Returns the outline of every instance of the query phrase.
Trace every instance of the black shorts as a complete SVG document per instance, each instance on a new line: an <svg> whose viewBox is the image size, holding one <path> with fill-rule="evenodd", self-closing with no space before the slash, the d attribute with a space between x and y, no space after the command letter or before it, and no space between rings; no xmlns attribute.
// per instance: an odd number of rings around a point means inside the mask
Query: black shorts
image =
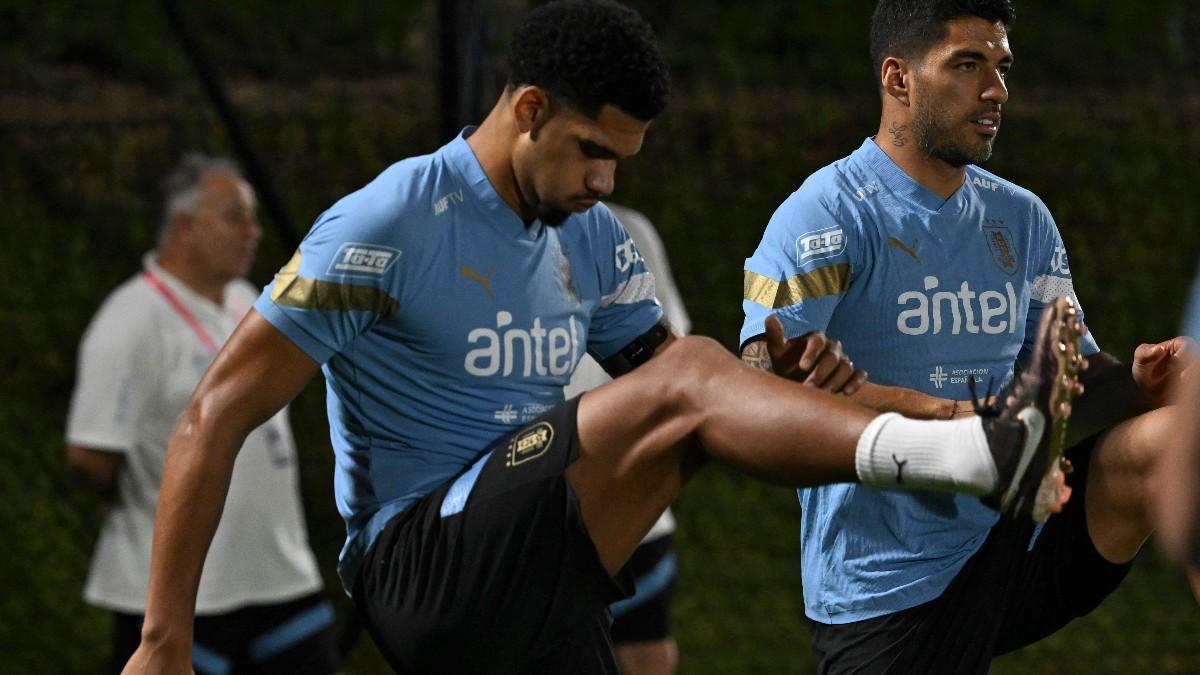
<svg viewBox="0 0 1200 675"><path fill-rule="evenodd" d="M667 534L643 543L637 548L623 569L634 581L635 590L633 596L613 604L610 609L614 617L611 631L613 642L617 644L656 641L670 637L669 614L676 581L676 560L673 535Z"/></svg>
<svg viewBox="0 0 1200 675"><path fill-rule="evenodd" d="M1105 560L1096 550L1086 528L1085 499L1088 468L1097 436L1068 449L1066 454L1075 468L1066 478L1074 493L1062 513L1051 518L1036 536L1033 522L1001 517L981 547L938 599L897 613L843 625L810 622L814 655L819 673L902 673L955 674L986 673L993 658L1040 640L1094 609L1115 589L1128 572L1132 563L1116 565Z"/></svg>
<svg viewBox="0 0 1200 675"><path fill-rule="evenodd" d="M403 511L388 523L366 554L353 595L366 627L390 663L399 673L581 673L617 673L609 632L609 604L629 594L630 584L608 576L584 524L578 500L564 473L579 453L576 426L577 399L572 398L495 444L473 465ZM474 480L468 497L464 488Z"/></svg>
<svg viewBox="0 0 1200 675"><path fill-rule="evenodd" d="M286 673L309 675L329 675L339 671L340 660L334 626L334 610L320 592L294 600L271 604L251 605L220 614L198 616L194 619L193 648L193 667L197 675L227 675ZM117 612L115 616L113 673L119 673L140 642L143 616Z"/></svg>

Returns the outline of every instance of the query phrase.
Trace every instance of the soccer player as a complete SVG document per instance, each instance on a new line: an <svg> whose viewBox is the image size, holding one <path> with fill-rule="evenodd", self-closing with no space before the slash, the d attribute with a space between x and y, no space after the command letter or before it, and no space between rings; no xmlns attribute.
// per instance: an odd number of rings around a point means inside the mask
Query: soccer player
<svg viewBox="0 0 1200 675"><path fill-rule="evenodd" d="M1200 601L1200 417L1196 414L1200 407L1200 368L1196 368L1196 355L1193 348L1191 367L1174 392L1174 401L1177 405L1174 433L1163 447L1163 456L1156 470L1155 513L1160 545L1173 561L1188 568L1194 595ZM1184 334L1195 340L1200 340L1200 280L1193 287L1184 322Z"/></svg>
<svg viewBox="0 0 1200 675"><path fill-rule="evenodd" d="M882 100L880 127L855 152L813 174L775 213L745 270L743 357L757 364L784 368L761 340L768 315L782 320L788 339L823 330L873 376L852 399L879 411L896 411L915 418L946 419L974 413L968 398L1012 377L1014 360L1029 355L1034 323L1052 297L1075 295L1063 242L1049 211L1033 193L976 166L988 159L1000 127L1012 54L1007 33L1014 16L1009 1L881 0L871 20L871 51ZM1075 404L1073 423L1089 431L1108 429L1070 448L1072 498L1063 514L1039 529L1027 520L1000 516L975 500L940 494L911 494L861 485L835 485L800 490L803 588L818 670L823 673L983 673L994 655L1031 643L1092 609L1119 583L1151 529L1147 516L1147 474L1168 427L1159 408L1180 367L1181 339L1137 348L1132 369L1100 351L1092 335L1084 335L1082 346L1092 363L1081 379L1089 392Z"/></svg>
<svg viewBox="0 0 1200 675"><path fill-rule="evenodd" d="M1080 360L1074 310L1062 299L1046 314L1035 368L1006 394L1003 413L983 420L913 422L879 415L830 393L853 393L863 378L833 346L820 350L812 367L794 374L810 387L746 366L711 339L675 336L662 323L651 274L620 224L598 200L612 191L616 163L639 152L647 127L667 102L667 72L651 31L635 12L615 3L568 0L535 8L512 39L509 83L484 121L430 155L403 160L320 215L297 252L268 286L204 376L171 439L158 509L146 621L128 672L179 672L186 668L195 585L243 434L289 401L319 369L324 373L336 464L335 497L349 529L338 572L381 650L400 672L613 673L607 606L629 592L618 571L685 482L710 458L763 478L792 485L850 481L969 492L1024 514L1044 483L1058 506L1051 427L1061 423ZM564 404L561 391L585 349L619 378ZM790 348L773 322L768 345L782 353Z"/></svg>
<svg viewBox="0 0 1200 675"><path fill-rule="evenodd" d="M66 431L68 466L109 502L84 591L86 601L114 613L113 672L118 672L139 644L151 563L151 538L167 439L209 362L257 297L256 289L242 278L250 269L261 233L253 190L229 161L195 154L185 157L167 178L164 214L156 249L144 257L143 270L110 294L88 328L80 347L78 373ZM227 506L203 569L196 601L195 639L190 664L200 673L240 672L246 669L323 675L339 670L332 608L321 593L322 581L308 542L300 498L297 459L286 411L279 411L246 435L229 483Z"/></svg>
<svg viewBox="0 0 1200 675"><path fill-rule="evenodd" d="M675 520L669 507L653 525L624 568L634 580L634 595L615 603L611 608L614 619L611 630L617 662L622 675L669 675L675 672L678 660L678 647L670 631L670 611L676 580L676 559L674 542ZM605 204L628 233L655 280L656 296L661 305L665 322L678 334L690 333L691 322L671 271L665 248L651 221L643 213L607 201ZM586 355L581 360L563 393L568 399L608 382L611 378L594 359Z"/></svg>

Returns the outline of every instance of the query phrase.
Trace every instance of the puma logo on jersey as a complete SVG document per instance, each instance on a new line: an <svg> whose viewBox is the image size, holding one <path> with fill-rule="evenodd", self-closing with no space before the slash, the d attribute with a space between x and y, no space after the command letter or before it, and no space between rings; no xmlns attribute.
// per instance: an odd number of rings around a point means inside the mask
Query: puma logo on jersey
<svg viewBox="0 0 1200 675"><path fill-rule="evenodd" d="M920 265L921 261L916 252L917 245L919 240L915 239L910 247L898 239L899 238L889 236L887 240L887 244L908 254Z"/></svg>
<svg viewBox="0 0 1200 675"><path fill-rule="evenodd" d="M486 276L476 271L469 266L464 265L459 268L460 275L477 282L482 286L490 299L494 297L490 282L490 277L494 274L495 268L490 268Z"/></svg>

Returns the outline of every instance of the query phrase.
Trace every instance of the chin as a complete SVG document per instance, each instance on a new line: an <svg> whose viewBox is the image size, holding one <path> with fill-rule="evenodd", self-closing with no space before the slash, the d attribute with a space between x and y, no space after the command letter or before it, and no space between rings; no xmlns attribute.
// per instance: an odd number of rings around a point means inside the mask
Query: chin
<svg viewBox="0 0 1200 675"><path fill-rule="evenodd" d="M557 207L547 206L540 206L537 210L537 217L545 226L555 227L559 226L571 215L571 211Z"/></svg>

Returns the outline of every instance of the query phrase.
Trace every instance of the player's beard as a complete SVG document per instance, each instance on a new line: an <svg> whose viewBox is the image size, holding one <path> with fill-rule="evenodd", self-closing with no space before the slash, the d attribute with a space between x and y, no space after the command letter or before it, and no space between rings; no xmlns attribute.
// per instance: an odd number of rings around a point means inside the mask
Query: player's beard
<svg viewBox="0 0 1200 675"><path fill-rule="evenodd" d="M954 167L960 167L970 164L981 164L987 161L992 153L991 143L981 141L975 145L961 140L962 122L957 116L934 104L917 104L913 132L920 147L929 155Z"/></svg>
<svg viewBox="0 0 1200 675"><path fill-rule="evenodd" d="M571 215L570 211L558 208L542 203L537 206L536 211L537 218L546 226L553 227L559 226Z"/></svg>

